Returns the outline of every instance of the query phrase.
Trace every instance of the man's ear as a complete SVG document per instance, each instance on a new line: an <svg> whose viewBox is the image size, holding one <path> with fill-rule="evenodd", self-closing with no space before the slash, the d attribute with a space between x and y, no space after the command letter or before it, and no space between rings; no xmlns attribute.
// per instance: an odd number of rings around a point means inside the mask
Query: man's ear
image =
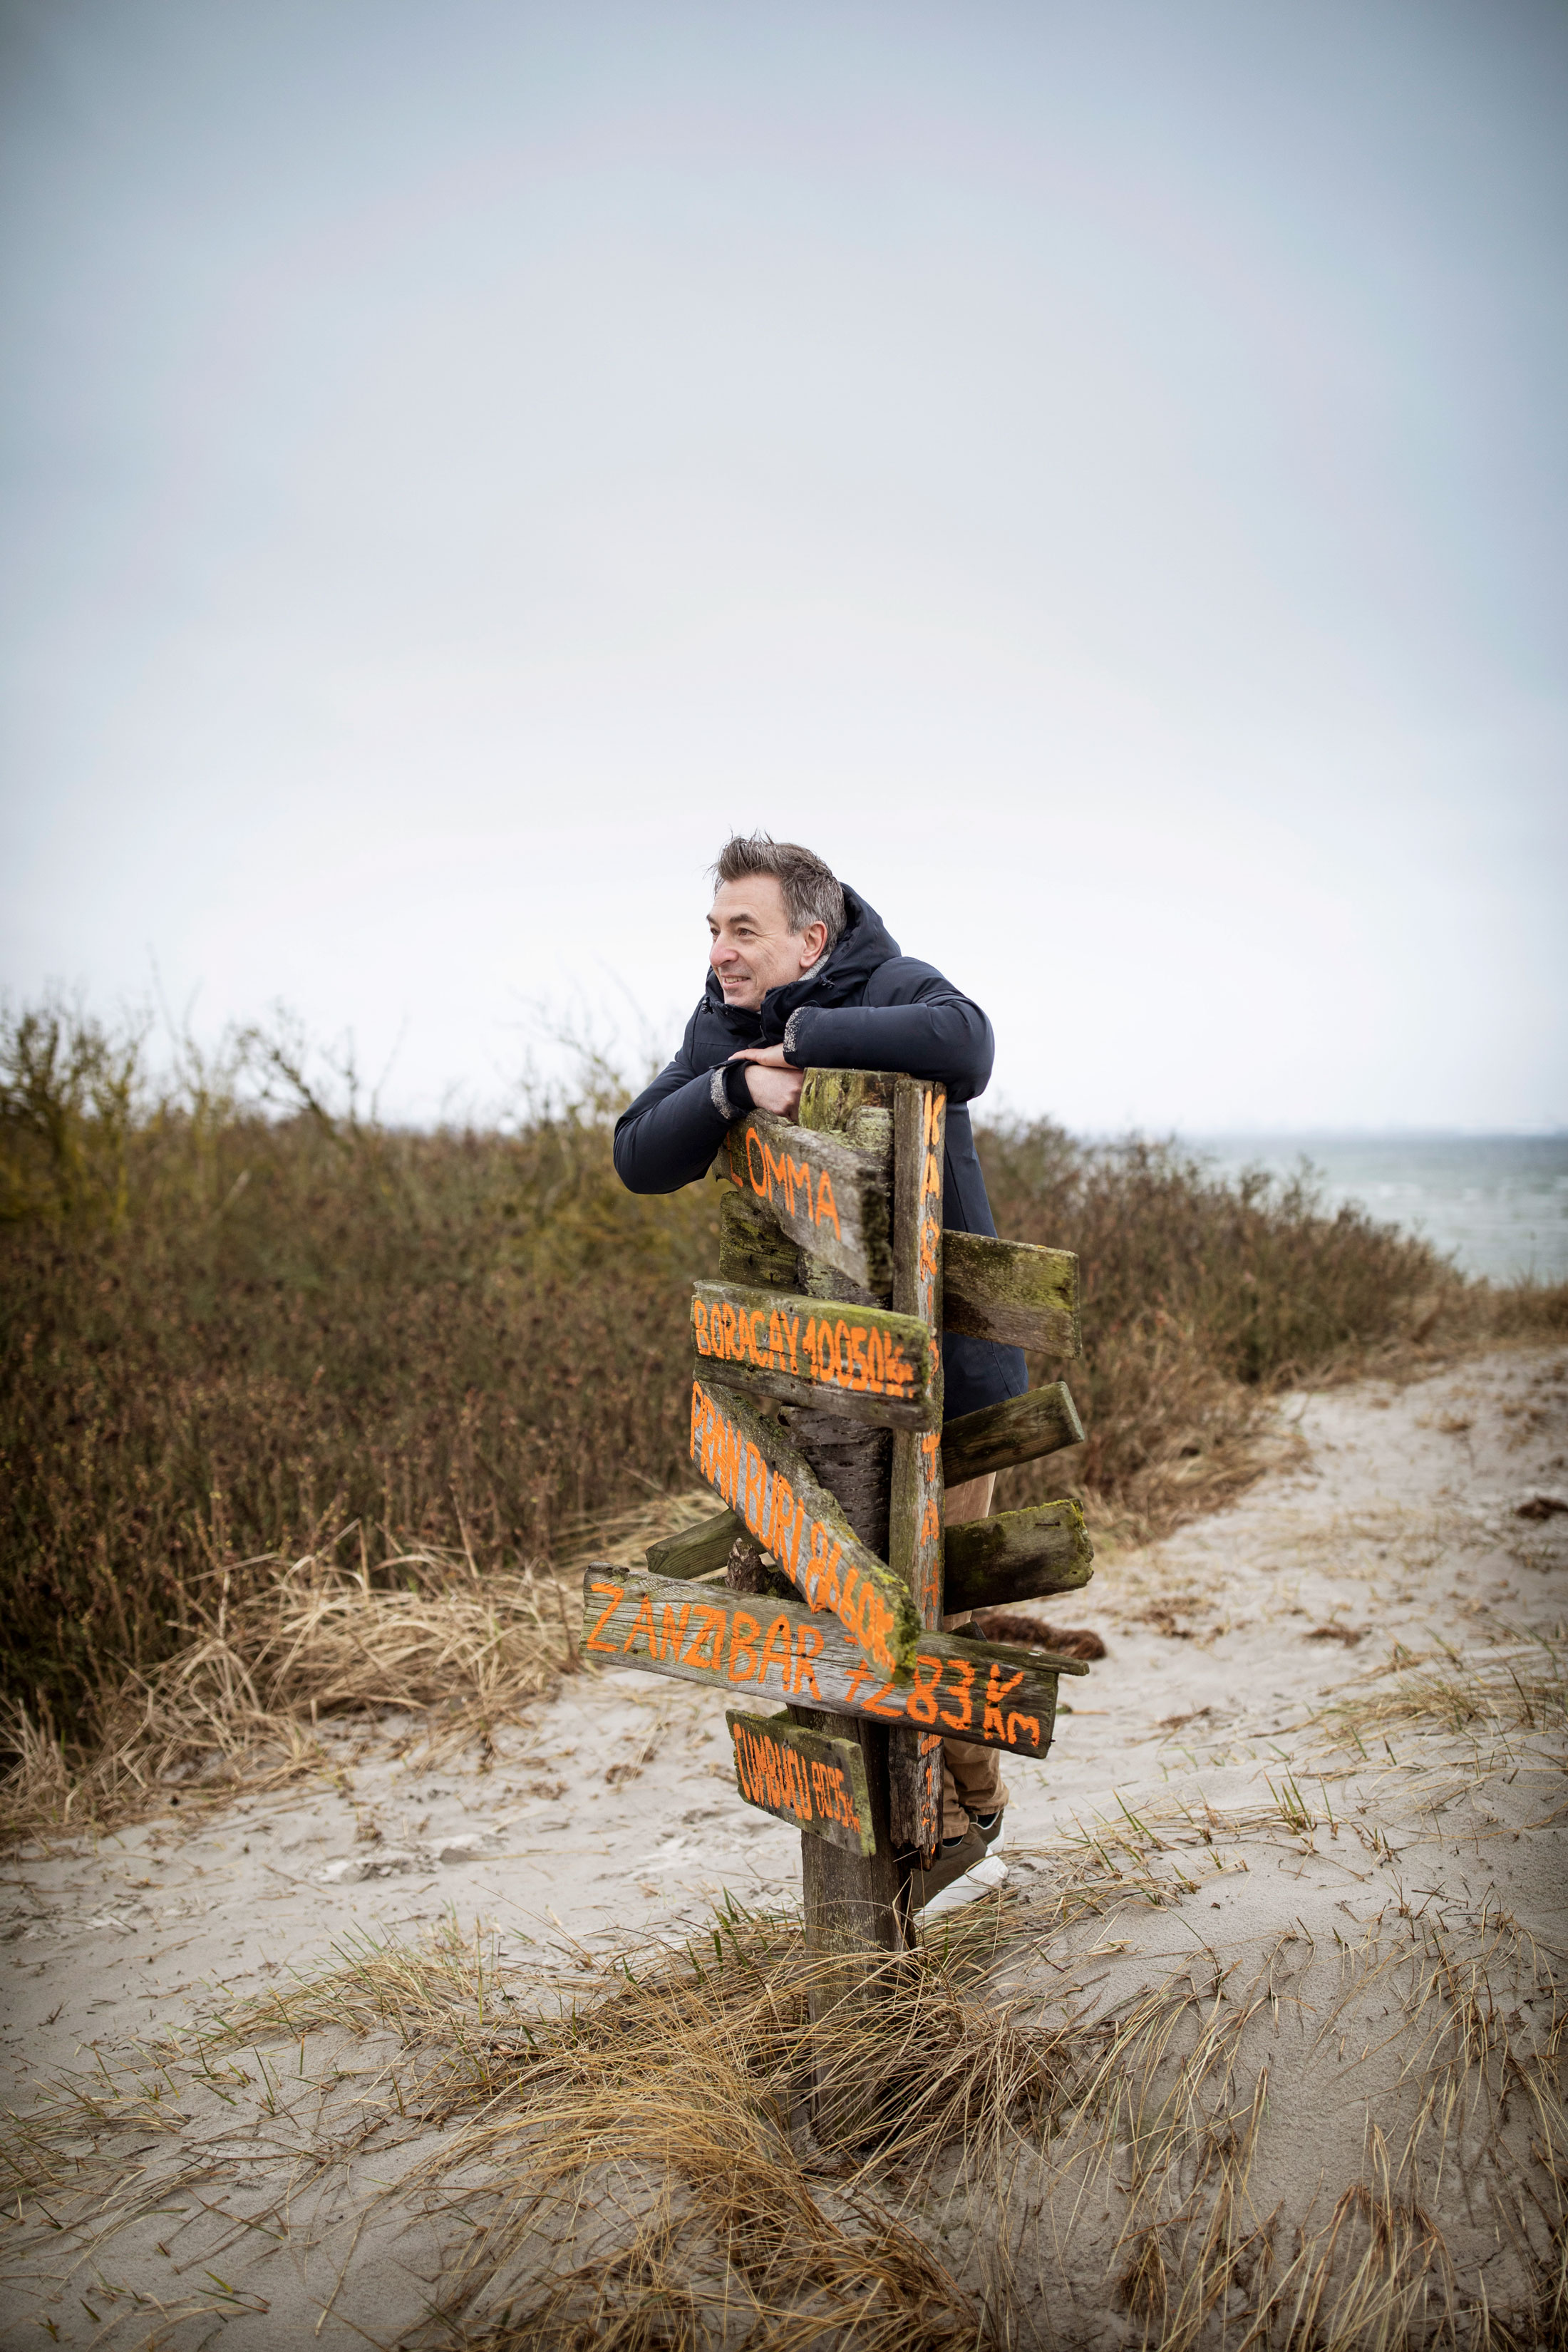
<svg viewBox="0 0 1568 2352"><path fill-rule="evenodd" d="M827 935L826 924L819 920L807 925L801 935L803 958L803 971L812 969L821 958L826 944Z"/></svg>

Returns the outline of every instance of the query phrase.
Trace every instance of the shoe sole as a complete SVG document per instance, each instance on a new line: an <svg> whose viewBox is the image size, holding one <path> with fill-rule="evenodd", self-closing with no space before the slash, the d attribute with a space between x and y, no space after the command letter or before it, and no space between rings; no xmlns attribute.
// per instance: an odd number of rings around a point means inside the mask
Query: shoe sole
<svg viewBox="0 0 1568 2352"><path fill-rule="evenodd" d="M931 1896L915 1916L925 1922L976 1902L1001 1885L1009 1874L1007 1863L994 1853L990 1853L962 1876Z"/></svg>

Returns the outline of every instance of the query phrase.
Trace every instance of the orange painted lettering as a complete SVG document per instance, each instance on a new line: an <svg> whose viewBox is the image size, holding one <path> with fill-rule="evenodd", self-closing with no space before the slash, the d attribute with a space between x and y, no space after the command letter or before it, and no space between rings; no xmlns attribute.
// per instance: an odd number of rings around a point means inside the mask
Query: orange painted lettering
<svg viewBox="0 0 1568 2352"><path fill-rule="evenodd" d="M662 1611L662 1638L654 1654L679 1661L692 1603L681 1604L678 1620L675 1604L666 1602Z"/></svg>
<svg viewBox="0 0 1568 2352"><path fill-rule="evenodd" d="M755 1130L748 1125L745 1130L746 1139L745 1145L747 1171L753 1192L760 1197L767 1198L771 1190L771 1180L769 1176L765 1151ZM753 1158L753 1150L762 1155L762 1178L760 1181Z"/></svg>
<svg viewBox="0 0 1568 2352"><path fill-rule="evenodd" d="M815 1223L819 1229L826 1216L831 1218L835 1237L841 1239L839 1221L829 1175L826 1170L821 1172L818 1183Z"/></svg>
<svg viewBox="0 0 1568 2352"><path fill-rule="evenodd" d="M653 1617L650 1597L645 1594L641 1600L630 1630L621 1647L623 1652L628 1652L633 1648L639 1632L646 1632L649 1654L657 1654L655 1648L657 1634Z"/></svg>
<svg viewBox="0 0 1568 2352"><path fill-rule="evenodd" d="M700 1300L693 1299L693 1318L696 1344L700 1352L706 1356L711 1353L708 1334L708 1312Z"/></svg>
<svg viewBox="0 0 1568 2352"><path fill-rule="evenodd" d="M1010 1712L1007 1717L1006 1737L1009 1746L1016 1745L1018 1737L1017 1727L1022 1726L1029 1731L1032 1745L1037 1749L1040 1742L1039 1722L1037 1718Z"/></svg>
<svg viewBox="0 0 1568 2352"><path fill-rule="evenodd" d="M704 1605L699 1607L697 1625L690 1643L679 1662L708 1671L721 1672L723 1648L727 1624L727 1612L723 1609ZM705 1643L709 1643L710 1654L706 1659L701 1654Z"/></svg>
<svg viewBox="0 0 1568 2352"><path fill-rule="evenodd" d="M599 1636L606 1622L619 1606L625 1596L625 1587L596 1581L589 1589L596 1595L610 1594L611 1598L595 1622L585 1645L587 1649L615 1654L617 1646L612 1642L600 1641Z"/></svg>
<svg viewBox="0 0 1568 2352"><path fill-rule="evenodd" d="M858 1326L853 1328L849 1336L850 1361L854 1376L848 1383L851 1391L858 1393L867 1391L868 1376L866 1356L866 1328Z"/></svg>
<svg viewBox="0 0 1568 2352"><path fill-rule="evenodd" d="M734 1684L754 1678L757 1664L754 1643L762 1629L758 1620L744 1610L736 1610L733 1613L728 1670L729 1679Z"/></svg>
<svg viewBox="0 0 1568 2352"><path fill-rule="evenodd" d="M744 1457L744 1443L738 1429L726 1420L721 1422L723 1455L721 1493L733 1507L739 1503L742 1492Z"/></svg>
<svg viewBox="0 0 1568 2352"><path fill-rule="evenodd" d="M770 1368L780 1370L784 1369L785 1342L783 1319L775 1309L771 1315L769 1326L767 1360Z"/></svg>
<svg viewBox="0 0 1568 2352"><path fill-rule="evenodd" d="M1022 1670L1013 1674L1005 1683L1001 1681L1002 1668L993 1660L990 1667L983 1717L983 1733L994 1733L998 1739L1006 1737L1000 1701L1019 1685L1023 1679Z"/></svg>
<svg viewBox="0 0 1568 2352"><path fill-rule="evenodd" d="M807 1162L797 1163L786 1159L786 1202L790 1213L795 1213L795 1195L797 1186L805 1191L806 1206L805 1213L808 1221L812 1214L811 1171Z"/></svg>
<svg viewBox="0 0 1568 2352"><path fill-rule="evenodd" d="M836 1324L832 1337L833 1360L832 1376L836 1383L848 1387L852 1364L850 1331L847 1322L841 1318Z"/></svg>
<svg viewBox="0 0 1568 2352"><path fill-rule="evenodd" d="M948 1694L956 1698L961 1710L958 1714L943 1713L939 1719L950 1729L961 1730L970 1727L973 1720L972 1694L975 1669L968 1660L953 1658L946 1662L951 1676L955 1675L961 1679L958 1691Z"/></svg>
<svg viewBox="0 0 1568 2352"><path fill-rule="evenodd" d="M815 1675L815 1662L821 1654L824 1645L824 1635L820 1630L802 1623L796 1627L795 1636L794 1696L798 1702L805 1693L820 1703L820 1695Z"/></svg>
<svg viewBox="0 0 1568 2352"><path fill-rule="evenodd" d="M928 1725L936 1721L936 1692L942 1678L942 1662L939 1659L918 1654L914 1664L914 1681L906 1701L908 1714L916 1720ZM929 1674L922 1679L922 1669L930 1669Z"/></svg>
<svg viewBox="0 0 1568 2352"><path fill-rule="evenodd" d="M790 1359L789 1369L792 1374L798 1374L796 1349L797 1339L800 1325L800 1318L797 1315L788 1319L786 1334Z"/></svg>
<svg viewBox="0 0 1568 2352"><path fill-rule="evenodd" d="M783 1689L788 1694L791 1679L791 1631L788 1620L781 1614L769 1625L756 1675L759 1688L764 1685L770 1664L778 1666Z"/></svg>
<svg viewBox="0 0 1568 2352"><path fill-rule="evenodd" d="M760 1367L765 1368L768 1360L767 1342L758 1339L758 1329L766 1310L759 1308L752 1310L749 1317L748 1334L749 1348L752 1360Z"/></svg>
<svg viewBox="0 0 1568 2352"><path fill-rule="evenodd" d="M773 1476L768 1523L764 1539L764 1547L779 1559L788 1561L790 1555L790 1538L795 1531L797 1507L789 1481L780 1473L774 1472Z"/></svg>
<svg viewBox="0 0 1568 2352"><path fill-rule="evenodd" d="M891 1717L901 1716L904 1710L903 1697L896 1693L894 1684L889 1681L883 1688L863 1702L867 1711L881 1717ZM891 1706L883 1706L890 1697L893 1702Z"/></svg>

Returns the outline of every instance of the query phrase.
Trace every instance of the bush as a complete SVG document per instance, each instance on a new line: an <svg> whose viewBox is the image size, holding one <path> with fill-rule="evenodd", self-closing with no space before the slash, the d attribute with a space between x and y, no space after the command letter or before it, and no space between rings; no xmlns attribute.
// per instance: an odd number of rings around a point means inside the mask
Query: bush
<svg viewBox="0 0 1568 2352"><path fill-rule="evenodd" d="M320 1082L288 1027L236 1037L208 1062L187 1049L171 1078L153 1084L140 1028L110 1031L58 1003L0 1024L0 1599L8 1630L4 1690L74 1738L90 1737L128 1669L144 1671L212 1621L211 1595L261 1591L282 1559L317 1552L358 1527L368 1558L447 1550L499 1574L546 1559L585 1521L686 1486L686 1310L690 1282L716 1265L717 1187L638 1200L619 1187L609 1150L618 1087L591 1066L574 1100L533 1105L513 1131L393 1132L361 1112L351 1070ZM1272 1389L1457 1330L1480 1297L1423 1246L1349 1211L1323 1216L1308 1185L1224 1184L1176 1149L1137 1142L1089 1148L1046 1123L994 1129L979 1139L1000 1232L1078 1249L1083 1260L1086 1357L1036 1377L1068 1376L1090 1434L1082 1452L1006 1475L1004 1501L1080 1492L1101 1518L1158 1528L1256 1475L1247 1441ZM1561 1328L1563 1294L1503 1294L1521 1329Z"/></svg>
<svg viewBox="0 0 1568 2352"><path fill-rule="evenodd" d="M685 1317L689 1284L717 1255L714 1187L654 1202L628 1196L615 1180L604 1089L531 1118L517 1134L396 1133L326 1106L282 1050L242 1040L218 1078L189 1072L155 1096L141 1066L139 1040L88 1035L50 1056L24 1020L0 1039L0 1194L8 1220L0 1246L0 1591L8 1627L5 1688L76 1730L129 1665L143 1669L180 1641L215 1575L263 1554L300 1556L357 1520L377 1551L451 1548L500 1570L547 1554L570 1525L676 1483L683 1452ZM283 1118L234 1093L237 1077L259 1066L277 1092L287 1064L304 1105ZM75 1080L99 1050L119 1053L125 1113Z"/></svg>

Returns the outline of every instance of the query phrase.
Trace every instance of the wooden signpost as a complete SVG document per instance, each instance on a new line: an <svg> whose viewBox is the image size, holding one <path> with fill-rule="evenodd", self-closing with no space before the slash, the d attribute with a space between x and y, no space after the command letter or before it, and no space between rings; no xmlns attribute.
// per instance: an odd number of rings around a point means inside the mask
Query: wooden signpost
<svg viewBox="0 0 1568 2352"><path fill-rule="evenodd" d="M1079 1351L1076 1258L1069 1253L942 1230L945 1095L939 1086L881 1071L808 1071L795 1122L755 1112L731 1125L714 1171L723 1185L718 1280L697 1285L691 1307L690 1466L726 1507L649 1549L647 1574L591 1566L584 1576L584 1651L591 1660L710 1684L740 1702L727 1713L742 1798L802 1829L804 1905L809 1943L824 1965L820 2000L857 1997L868 1957L903 1949L911 1937L908 1880L941 1846L942 1740L953 1738L1040 1760L1050 1748L1059 1675L1088 1672L1081 1662L940 1630L970 1610L1082 1587L1093 1570L1080 1510L1067 1500L943 1530L945 1487L1082 1442L1082 1427L1062 1382L943 1424L942 1331L966 1332L1068 1359ZM692 1582L724 1568L727 1591Z"/></svg>

